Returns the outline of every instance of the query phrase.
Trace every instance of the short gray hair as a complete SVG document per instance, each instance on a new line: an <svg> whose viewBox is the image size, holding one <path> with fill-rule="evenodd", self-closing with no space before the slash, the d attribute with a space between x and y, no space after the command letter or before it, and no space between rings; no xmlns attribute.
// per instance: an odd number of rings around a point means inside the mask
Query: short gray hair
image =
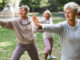
<svg viewBox="0 0 80 60"><path fill-rule="evenodd" d="M79 7L77 3L73 2L70 2L64 5L64 11L69 8L73 10L71 11L78 12L78 7Z"/></svg>
<svg viewBox="0 0 80 60"><path fill-rule="evenodd" d="M19 9L24 8L25 11L29 12L30 8L26 5L24 5L20 7L21 8Z"/></svg>
<svg viewBox="0 0 80 60"><path fill-rule="evenodd" d="M49 14L51 18L51 12L49 10L45 10L45 13L44 11L43 16L47 13L49 13Z"/></svg>

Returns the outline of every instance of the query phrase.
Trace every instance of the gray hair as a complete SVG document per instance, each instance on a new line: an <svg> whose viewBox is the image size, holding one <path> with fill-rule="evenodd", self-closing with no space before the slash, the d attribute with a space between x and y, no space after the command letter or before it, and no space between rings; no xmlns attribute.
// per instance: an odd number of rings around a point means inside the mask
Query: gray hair
<svg viewBox="0 0 80 60"><path fill-rule="evenodd" d="M24 5L20 7L21 8L19 9L24 8L25 11L29 12L30 8L26 5Z"/></svg>
<svg viewBox="0 0 80 60"><path fill-rule="evenodd" d="M51 18L51 12L49 10L45 10L44 15L43 13L43 17L46 13L50 13L49 14Z"/></svg>
<svg viewBox="0 0 80 60"><path fill-rule="evenodd" d="M79 7L77 3L73 2L70 2L64 5L64 11L69 8L73 10L71 11L78 12L78 7Z"/></svg>

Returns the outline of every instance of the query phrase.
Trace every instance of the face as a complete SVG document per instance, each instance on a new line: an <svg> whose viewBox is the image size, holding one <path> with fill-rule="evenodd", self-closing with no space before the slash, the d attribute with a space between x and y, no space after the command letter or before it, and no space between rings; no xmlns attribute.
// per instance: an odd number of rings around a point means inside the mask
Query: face
<svg viewBox="0 0 80 60"><path fill-rule="evenodd" d="M67 21L71 21L75 20L76 16L77 16L77 12L74 12L69 8L65 10L65 17Z"/></svg>
<svg viewBox="0 0 80 60"><path fill-rule="evenodd" d="M24 10L26 9L22 8L19 10L19 13L20 17L23 17L27 16L28 12Z"/></svg>
<svg viewBox="0 0 80 60"><path fill-rule="evenodd" d="M45 13L44 17L47 19L51 18L50 17L50 14L49 13Z"/></svg>

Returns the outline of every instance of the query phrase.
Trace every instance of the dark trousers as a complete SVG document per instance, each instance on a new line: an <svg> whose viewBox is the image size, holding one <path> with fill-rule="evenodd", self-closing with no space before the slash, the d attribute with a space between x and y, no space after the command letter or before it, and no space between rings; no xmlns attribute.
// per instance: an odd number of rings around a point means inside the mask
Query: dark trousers
<svg viewBox="0 0 80 60"><path fill-rule="evenodd" d="M14 52L11 60L20 60L21 55L25 52L23 51L27 51L31 59L32 60L39 60L39 58L38 54L37 49L34 43L32 44L21 44L19 42Z"/></svg>

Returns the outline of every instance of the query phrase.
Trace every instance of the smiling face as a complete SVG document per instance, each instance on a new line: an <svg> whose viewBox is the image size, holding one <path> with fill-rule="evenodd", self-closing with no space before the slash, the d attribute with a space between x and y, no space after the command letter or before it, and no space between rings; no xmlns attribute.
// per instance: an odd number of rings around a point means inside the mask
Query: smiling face
<svg viewBox="0 0 80 60"><path fill-rule="evenodd" d="M71 21L75 20L76 16L77 16L77 12L73 12L72 9L69 8L65 10L65 17L67 21Z"/></svg>
<svg viewBox="0 0 80 60"><path fill-rule="evenodd" d="M24 8L20 8L19 13L20 17L26 17L28 13Z"/></svg>
<svg viewBox="0 0 80 60"><path fill-rule="evenodd" d="M48 19L50 18L50 15L47 11L44 15L45 18Z"/></svg>

